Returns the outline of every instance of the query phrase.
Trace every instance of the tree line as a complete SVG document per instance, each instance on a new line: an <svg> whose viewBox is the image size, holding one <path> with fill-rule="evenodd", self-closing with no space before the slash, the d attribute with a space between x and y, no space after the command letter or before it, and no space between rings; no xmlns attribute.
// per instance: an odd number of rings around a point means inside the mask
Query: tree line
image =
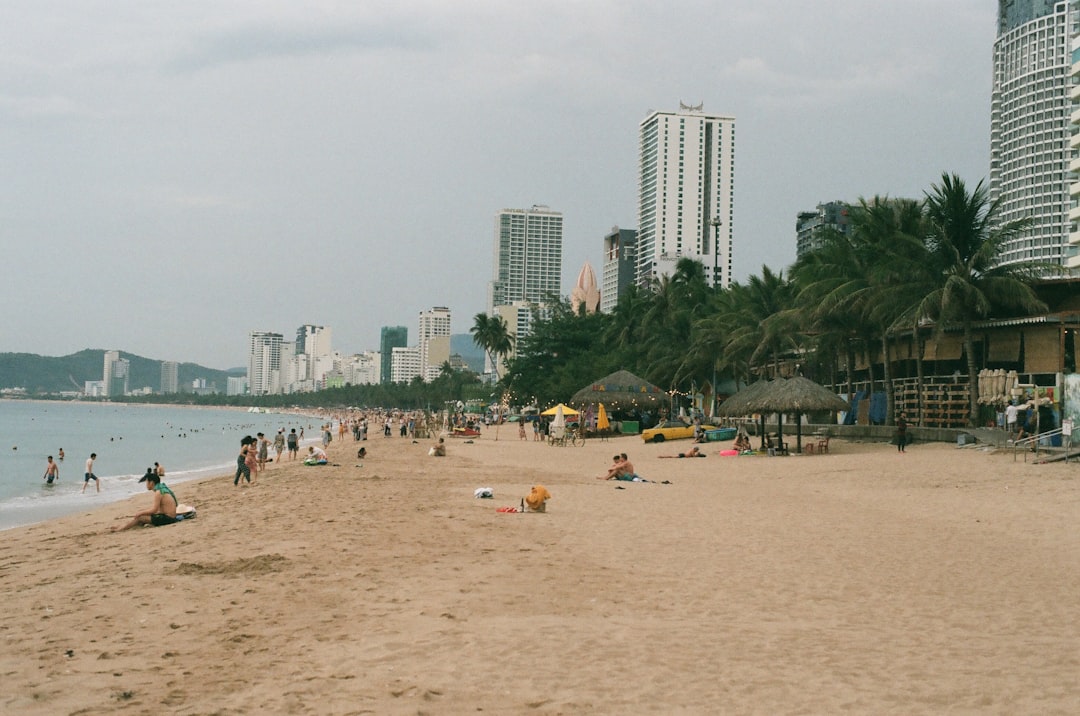
<svg viewBox="0 0 1080 716"><path fill-rule="evenodd" d="M1047 310L1032 286L1061 267L1034 262L999 264L1006 242L1025 232L1028 221L1002 221L1000 199L992 201L982 181L970 189L960 177L947 173L918 200L876 196L851 207L848 231L824 230L816 247L799 258L785 273L763 266L759 274L725 288L709 288L702 263L683 257L670 276L663 276L647 288L630 287L611 314L576 312L566 299L552 301L544 315L534 315L530 334L519 341L499 385L517 403L548 404L569 398L575 391L616 370L626 369L675 394L727 379L741 386L778 370L784 356L799 356L802 372L818 380L834 379L839 365L850 383L857 354L890 356L889 345L904 333L925 341L928 325L935 331L958 328L963 337L969 386L978 385L972 326L978 320ZM509 355L514 342L501 320L478 314L473 330L474 340L494 358ZM882 360L882 375L875 376L871 359L870 383L880 379L885 387L889 423L894 414L890 360ZM978 421L977 392L971 389L970 421Z"/></svg>

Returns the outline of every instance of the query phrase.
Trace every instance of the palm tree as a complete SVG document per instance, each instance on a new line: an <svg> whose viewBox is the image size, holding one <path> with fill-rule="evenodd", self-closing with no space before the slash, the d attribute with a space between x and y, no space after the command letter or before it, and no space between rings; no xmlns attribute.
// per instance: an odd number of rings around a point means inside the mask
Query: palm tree
<svg viewBox="0 0 1080 716"><path fill-rule="evenodd" d="M926 250L922 235L922 209L919 201L874 197L871 201L864 200L851 212L851 234L835 232L826 235L820 248L802 257L793 270L793 275L800 288L799 300L816 332L832 343L861 341L869 355L871 392L873 388L873 343L879 343L883 362L882 377L886 399L886 421L891 422L894 415L894 399L890 353L891 336L898 328L900 319L911 314L925 288ZM854 351L847 350L849 393ZM843 331L848 337L829 334Z"/></svg>
<svg viewBox="0 0 1080 716"><path fill-rule="evenodd" d="M514 342L514 336L508 331L508 327L503 317L498 315L490 316L484 313L479 313L474 316L474 325L470 330L474 343L485 351L492 365L496 381L499 379L498 369L499 361L504 358L513 350Z"/></svg>
<svg viewBox="0 0 1080 716"><path fill-rule="evenodd" d="M978 417L976 360L972 328L974 322L989 316L995 307L1017 308L1033 312L1046 310L1045 304L1037 298L1030 283L1040 275L1057 268L1042 263L1028 262L1002 265L998 263L1005 243L1021 234L1028 226L1026 219L1001 223L1001 197L991 201L981 180L970 193L960 176L945 173L940 184L932 186L926 197L926 216L929 223L928 247L941 277L937 287L926 296L919 308L921 314L935 319L940 327L948 323L961 325L967 362L970 404L970 424L976 424Z"/></svg>

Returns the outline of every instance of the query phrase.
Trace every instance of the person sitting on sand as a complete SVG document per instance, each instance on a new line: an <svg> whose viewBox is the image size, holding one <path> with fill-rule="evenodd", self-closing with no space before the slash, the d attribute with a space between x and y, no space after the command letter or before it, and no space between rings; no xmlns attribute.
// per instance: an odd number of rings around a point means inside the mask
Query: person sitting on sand
<svg viewBox="0 0 1080 716"><path fill-rule="evenodd" d="M309 452L308 456L304 461L304 465L324 465L328 463L328 458L326 452L321 448L317 446L309 446Z"/></svg>
<svg viewBox="0 0 1080 716"><path fill-rule="evenodd" d="M146 489L154 492L154 502L150 508L136 513L130 522L120 527L115 526L110 529L114 532L125 530L140 525L160 526L175 523L176 519L178 501L174 493L160 479L149 467L147 473L138 481L141 483L146 482Z"/></svg>
<svg viewBox="0 0 1080 716"><path fill-rule="evenodd" d="M621 455L617 454L613 456L613 463L605 475L598 477L599 480L608 480L615 479L622 471L622 460Z"/></svg>
<svg viewBox="0 0 1080 716"><path fill-rule="evenodd" d="M358 459L362 459L366 458L367 452L365 447L362 446L358 449L357 456Z"/></svg>
<svg viewBox="0 0 1080 716"><path fill-rule="evenodd" d="M608 480L648 482L636 474L634 466L630 461L626 453L622 453L616 457L618 464L609 469L609 476L600 477L601 480Z"/></svg>
<svg viewBox="0 0 1080 716"><path fill-rule="evenodd" d="M752 450L752 447L748 435L745 433L740 431L736 436L733 446L733 449L742 452Z"/></svg>
<svg viewBox="0 0 1080 716"><path fill-rule="evenodd" d="M660 455L659 458L688 458L699 457L703 458L707 456L699 450L700 449L695 445L687 452L683 453L679 453L676 455Z"/></svg>
<svg viewBox="0 0 1080 716"><path fill-rule="evenodd" d="M430 449L429 454L432 456L446 456L446 448L444 438L440 437L437 444Z"/></svg>
<svg viewBox="0 0 1080 716"><path fill-rule="evenodd" d="M622 465L622 472L614 479L625 481L645 481L637 475L634 466L630 461L626 453L621 453L620 457Z"/></svg>

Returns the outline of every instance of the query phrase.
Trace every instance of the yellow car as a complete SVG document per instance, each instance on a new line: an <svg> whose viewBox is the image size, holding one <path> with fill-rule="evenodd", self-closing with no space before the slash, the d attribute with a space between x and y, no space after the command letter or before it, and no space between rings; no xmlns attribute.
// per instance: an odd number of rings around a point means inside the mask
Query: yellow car
<svg viewBox="0 0 1080 716"><path fill-rule="evenodd" d="M662 442L669 440L693 438L694 434L694 426L683 421L678 419L666 421L652 428L644 430L641 435L642 439L646 442ZM702 425L700 430L705 431L715 429L710 425Z"/></svg>

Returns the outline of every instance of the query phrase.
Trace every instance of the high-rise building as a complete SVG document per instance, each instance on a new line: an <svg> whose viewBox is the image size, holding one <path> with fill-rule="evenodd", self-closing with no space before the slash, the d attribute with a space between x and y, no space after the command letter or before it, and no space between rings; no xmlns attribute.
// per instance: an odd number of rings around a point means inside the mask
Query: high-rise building
<svg viewBox="0 0 1080 716"><path fill-rule="evenodd" d="M706 280L710 286L728 286L731 280L732 259L735 121L733 117L703 113L701 105L689 106L680 103L678 112L653 111L640 123L639 204L639 221L636 245L636 282L644 288L663 275L670 275L681 257L695 259L704 264Z"/></svg>
<svg viewBox="0 0 1080 716"><path fill-rule="evenodd" d="M178 374L179 364L174 361L163 361L161 364L161 394L173 394L179 392L179 385Z"/></svg>
<svg viewBox="0 0 1080 716"><path fill-rule="evenodd" d="M489 315L494 307L511 304L516 301L542 302L553 296L561 296L563 214L542 205L535 205L529 209L504 209L496 214L493 265L493 279L489 287Z"/></svg>
<svg viewBox="0 0 1080 716"><path fill-rule="evenodd" d="M407 346L407 328L403 326L386 326L381 329L380 346L381 365L380 374L380 383L387 383L392 382L393 349L398 348L403 348Z"/></svg>
<svg viewBox="0 0 1080 716"><path fill-rule="evenodd" d="M850 206L844 202L836 201L818 204L815 210L802 212L797 215L796 224L796 254L797 258L820 247L827 230L832 230L844 234L848 234L850 230Z"/></svg>
<svg viewBox="0 0 1080 716"><path fill-rule="evenodd" d="M104 357L103 372L104 393L106 397L114 397L126 395L129 390L129 383L130 361L120 358L120 351L105 351Z"/></svg>
<svg viewBox="0 0 1080 716"><path fill-rule="evenodd" d="M295 345L295 355L301 364L296 369L297 381L300 385L300 390L310 391L319 389L326 373L333 369L333 363L331 345L331 331L330 327L305 324L297 329Z"/></svg>
<svg viewBox="0 0 1080 716"><path fill-rule="evenodd" d="M418 347L420 355L421 373L426 380L430 380L430 376L437 375L441 364L449 358L449 341L451 321L451 310L446 307L434 307L429 310L420 312L418 323ZM446 338L440 342L439 338Z"/></svg>
<svg viewBox="0 0 1080 716"><path fill-rule="evenodd" d="M391 383L406 383L422 375L419 348L415 346L411 347L394 347L391 352Z"/></svg>
<svg viewBox="0 0 1080 716"><path fill-rule="evenodd" d="M1006 264L1025 260L1066 264L1077 248L1070 245L1070 186L1077 181L1076 147L1080 145L1071 139L1071 95L1076 81L1072 71L1071 40L1079 32L1077 3L1062 0L999 0L997 37L994 44L991 107L991 157L989 195L992 200L1001 199L1001 221L1028 219L1030 226L1005 245L999 261Z"/></svg>
<svg viewBox="0 0 1080 716"><path fill-rule="evenodd" d="M628 287L634 283L636 274L635 250L637 231L632 229L622 229L615 225L604 239L604 261L602 269L602 282L600 291L601 311L605 313L611 313L617 305L619 298Z"/></svg>
<svg viewBox="0 0 1080 716"><path fill-rule="evenodd" d="M1072 103L1070 147L1070 190L1069 231L1068 244L1065 254L1065 264L1070 270L1080 268L1080 180L1076 179L1080 176L1080 92L1074 89L1071 93ZM1071 54L1073 62L1071 69L1071 81L1074 88L1080 83L1080 32L1076 32L1071 41Z"/></svg>
<svg viewBox="0 0 1080 716"><path fill-rule="evenodd" d="M278 392L280 380L281 354L283 339L283 335L279 333L251 331L249 335L249 349L248 372L249 392L253 395L263 395Z"/></svg>

